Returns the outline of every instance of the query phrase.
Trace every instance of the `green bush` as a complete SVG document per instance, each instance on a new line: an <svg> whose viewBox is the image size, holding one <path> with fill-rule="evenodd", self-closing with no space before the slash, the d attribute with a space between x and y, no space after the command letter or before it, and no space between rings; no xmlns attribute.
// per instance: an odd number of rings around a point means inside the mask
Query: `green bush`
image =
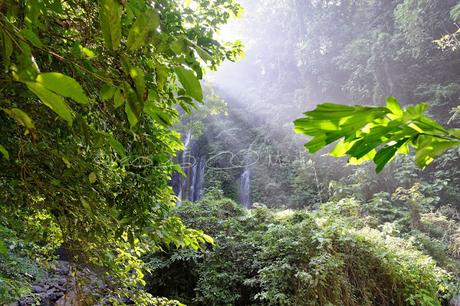
<svg viewBox="0 0 460 306"><path fill-rule="evenodd" d="M42 278L46 275L43 269L37 263L30 259L30 254L37 246L26 242L17 237L17 233L12 230L0 225L0 304L2 305L13 302L17 299L31 292L30 286L33 281Z"/></svg>
<svg viewBox="0 0 460 306"><path fill-rule="evenodd" d="M442 296L449 294L448 289L452 277L444 270L438 267L432 258L418 250L410 240L391 236L387 230L380 230L368 227L363 220L353 223L359 219L358 204L353 198L334 204L326 204L318 212L296 211L274 211L259 205L249 211L242 209L239 205L214 191L198 203L185 203L176 209L188 226L200 228L215 238L215 245L209 245L204 252L172 250L160 255L149 255L147 260L151 273L147 281L151 292L173 298L190 305L434 305L441 305ZM338 213L341 209L349 213Z"/></svg>

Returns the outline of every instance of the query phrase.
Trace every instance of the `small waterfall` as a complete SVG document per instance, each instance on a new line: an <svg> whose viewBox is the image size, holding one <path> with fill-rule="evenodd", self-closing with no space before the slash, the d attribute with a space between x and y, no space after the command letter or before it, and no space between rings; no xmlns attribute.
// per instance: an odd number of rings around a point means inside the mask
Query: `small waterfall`
<svg viewBox="0 0 460 306"><path fill-rule="evenodd" d="M186 135L186 137L184 141L184 148L185 146L184 152L186 152L189 148L190 143L191 139L191 129L189 129Z"/></svg>
<svg viewBox="0 0 460 306"><path fill-rule="evenodd" d="M204 181L205 168L206 164L206 160L204 156L202 156L199 160L196 169L196 173L194 184L195 182L194 193L194 197L191 201L197 201L201 199L203 195Z"/></svg>
<svg viewBox="0 0 460 306"><path fill-rule="evenodd" d="M181 174L177 173L173 175L171 183L172 187L178 198L176 205L180 205L186 194L187 186L187 180ZM178 154L177 159L178 164L179 164L188 176L188 167L190 160L190 145L192 133L190 128L185 136L184 143L184 150Z"/></svg>
<svg viewBox="0 0 460 306"><path fill-rule="evenodd" d="M243 172L240 177L240 201L244 208L250 208L251 206L250 191L250 183L251 171L249 167L245 167Z"/></svg>
<svg viewBox="0 0 460 306"><path fill-rule="evenodd" d="M189 184L188 197L187 197L189 201L195 201L196 184L197 178L197 168L198 164L196 160L195 160L192 167L191 167L189 172L188 170L188 182Z"/></svg>
<svg viewBox="0 0 460 306"><path fill-rule="evenodd" d="M175 193L179 199L176 204L180 205L183 200L193 201L192 202L200 200L203 194L204 178L206 159L200 152L200 147L198 142L192 140L192 133L189 129L184 140L184 151L178 154L178 162L181 166L186 176L181 175L177 173L173 176L171 184Z"/></svg>

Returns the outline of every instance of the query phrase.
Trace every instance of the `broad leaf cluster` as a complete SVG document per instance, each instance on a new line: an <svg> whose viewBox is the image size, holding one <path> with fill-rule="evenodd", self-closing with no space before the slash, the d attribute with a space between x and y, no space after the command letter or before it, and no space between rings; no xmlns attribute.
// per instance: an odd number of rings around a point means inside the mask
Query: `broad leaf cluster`
<svg viewBox="0 0 460 306"><path fill-rule="evenodd" d="M435 121L424 115L429 105L422 103L402 109L397 100L392 97L388 97L386 107L352 106L333 104L329 103L318 105L315 110L306 112L304 117L295 121L295 132L314 137L305 146L311 154L334 142L339 141L337 145L330 151L330 155L337 157L349 156L351 163L360 163L367 160L373 160L376 165L376 171L380 172L389 161L398 153L407 154L412 146L415 150L415 157L417 165L422 169L447 150L460 145L460 130L456 129L448 130Z"/></svg>

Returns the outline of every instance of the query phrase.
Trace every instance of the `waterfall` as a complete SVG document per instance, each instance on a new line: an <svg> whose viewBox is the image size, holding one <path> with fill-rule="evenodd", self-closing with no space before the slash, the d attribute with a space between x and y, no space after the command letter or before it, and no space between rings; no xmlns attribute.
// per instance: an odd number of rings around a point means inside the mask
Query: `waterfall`
<svg viewBox="0 0 460 306"><path fill-rule="evenodd" d="M188 173L188 183L189 187L188 192L188 197L187 197L189 201L195 201L196 184L197 178L197 168L198 164L196 160L195 160L192 167L191 167L189 172Z"/></svg>
<svg viewBox="0 0 460 306"><path fill-rule="evenodd" d="M195 184L194 189L194 197L191 201L197 201L201 199L203 195L204 181L205 168L206 164L206 160L204 156L201 156L197 163L195 180L194 183Z"/></svg>
<svg viewBox="0 0 460 306"><path fill-rule="evenodd" d="M204 179L206 160L205 156L200 151L200 147L199 143L193 140L191 130L189 130L184 140L184 151L178 154L177 158L180 165L186 176L184 176L178 173L174 174L171 183L172 187L178 198L177 205L180 205L183 200L193 201L192 202L200 200L203 194Z"/></svg>
<svg viewBox="0 0 460 306"><path fill-rule="evenodd" d="M184 152L186 152L189 148L190 143L191 139L191 129L189 129L186 135L186 137L184 141Z"/></svg>
<svg viewBox="0 0 460 306"><path fill-rule="evenodd" d="M252 147L255 141L249 145L249 147L246 152L246 155L244 159L244 169L240 176L240 202L242 206L248 209L252 207L251 196L251 191L250 187L251 181L251 166L253 163L253 158L254 158L253 154Z"/></svg>
<svg viewBox="0 0 460 306"><path fill-rule="evenodd" d="M251 206L250 191L250 183L251 171L249 167L245 167L243 172L240 177L240 201L244 208L250 208Z"/></svg>

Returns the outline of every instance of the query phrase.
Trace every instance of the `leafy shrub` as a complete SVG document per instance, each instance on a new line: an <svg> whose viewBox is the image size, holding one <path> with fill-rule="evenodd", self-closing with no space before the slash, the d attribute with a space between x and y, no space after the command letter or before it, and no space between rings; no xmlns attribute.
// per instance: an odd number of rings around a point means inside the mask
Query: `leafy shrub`
<svg viewBox="0 0 460 306"><path fill-rule="evenodd" d="M44 270L40 268L37 263L30 259L30 252L37 247L17 237L17 233L12 230L0 225L0 304L4 304L12 302L18 298L31 292L30 285L33 280L39 279L45 276Z"/></svg>
<svg viewBox="0 0 460 306"><path fill-rule="evenodd" d="M352 199L326 204L318 212L296 211L274 211L259 205L249 211L242 209L239 205L214 191L198 203L185 203L177 209L186 224L191 227L199 227L215 238L215 245L209 245L204 253L172 249L161 255L148 255L147 264L151 270L147 283L151 292L174 298L190 305L406 305L441 305L442 295L449 294L447 289L452 277L444 270L438 267L433 259L416 248L410 240L391 236L388 229L369 228L365 223L366 219L357 222L361 217L358 203Z"/></svg>

